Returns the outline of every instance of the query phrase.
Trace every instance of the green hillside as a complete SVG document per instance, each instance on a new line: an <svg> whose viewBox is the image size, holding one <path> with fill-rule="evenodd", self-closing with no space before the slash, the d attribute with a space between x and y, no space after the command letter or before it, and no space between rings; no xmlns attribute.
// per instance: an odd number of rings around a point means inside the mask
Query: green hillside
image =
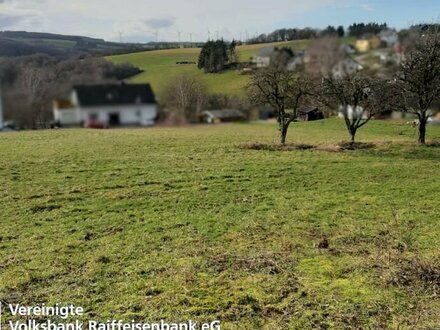
<svg viewBox="0 0 440 330"><path fill-rule="evenodd" d="M190 74L204 81L208 87L210 92L216 93L233 94L240 94L244 93L244 87L249 79L248 76L242 75L237 71L230 71L219 74L206 74L202 71L197 69L196 65L177 65L176 62L181 61L197 61L200 50L199 48L187 48L183 49L177 49L152 51L107 57L110 60L117 63L129 62L145 71L143 73L133 78L131 82L138 83L151 83L156 93L160 96L171 80L175 77L185 73ZM260 49L272 46L288 46L295 50L304 49L310 44L309 40L305 41L295 41L265 44L249 45L237 47L241 62L248 61L250 57L255 56ZM352 39L346 39L345 42L352 42Z"/></svg>

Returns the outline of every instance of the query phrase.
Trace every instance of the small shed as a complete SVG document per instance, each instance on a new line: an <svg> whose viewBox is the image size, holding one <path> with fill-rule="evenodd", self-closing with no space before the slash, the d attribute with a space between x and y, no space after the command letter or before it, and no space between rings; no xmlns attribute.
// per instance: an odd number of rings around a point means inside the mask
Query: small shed
<svg viewBox="0 0 440 330"><path fill-rule="evenodd" d="M303 107L298 110L298 120L303 121L315 121L324 119L324 112L320 111L318 107L310 106L306 106L308 107Z"/></svg>
<svg viewBox="0 0 440 330"><path fill-rule="evenodd" d="M220 110L207 110L202 112L201 115L202 122L210 124L222 123L227 122L236 122L245 121L246 117L244 113L239 110L235 109L224 109Z"/></svg>

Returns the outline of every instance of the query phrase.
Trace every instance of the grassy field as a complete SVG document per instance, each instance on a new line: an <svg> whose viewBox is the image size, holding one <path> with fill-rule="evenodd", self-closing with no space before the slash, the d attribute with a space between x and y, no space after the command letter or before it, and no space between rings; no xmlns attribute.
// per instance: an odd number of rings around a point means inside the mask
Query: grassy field
<svg viewBox="0 0 440 330"><path fill-rule="evenodd" d="M58 130L0 134L0 214L0 301L9 303L36 304L72 303L85 307L87 319L105 320L109 318L144 321L221 320L224 329L440 329L440 250L439 147L420 147L414 144L415 130L406 124L377 121L359 131L359 141L378 142L375 149L339 152L318 150L279 151L247 150L238 147L241 143L278 141L274 124L248 124L122 130ZM341 120L331 119L320 122L295 124L288 135L289 141L330 147L347 137ZM440 139L440 127L429 127L429 139Z"/></svg>
<svg viewBox="0 0 440 330"><path fill-rule="evenodd" d="M108 57L108 59L116 63L130 63L138 67L145 71L131 80L135 83L151 83L156 93L160 96L173 78L183 74L188 74L196 77L206 84L210 92L228 94L244 94L244 88L248 81L249 77L245 75L241 75L238 71L229 71L219 74L205 74L202 70L198 70L196 65L177 65L176 62L181 61L192 61L197 62L200 51L198 48L187 48L183 49L176 49L144 52L122 55ZM280 47L285 46L289 47L295 50L305 49L310 43L310 41L293 41L277 43L241 46L237 48L240 59L240 61L244 62L248 61L257 54L260 49L267 47L276 46ZM345 38L344 42L349 43L353 43L353 38Z"/></svg>

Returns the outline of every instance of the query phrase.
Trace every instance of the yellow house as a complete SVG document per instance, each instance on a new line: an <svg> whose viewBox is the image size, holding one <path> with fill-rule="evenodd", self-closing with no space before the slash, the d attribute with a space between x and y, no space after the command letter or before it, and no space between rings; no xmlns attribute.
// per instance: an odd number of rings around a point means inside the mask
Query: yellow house
<svg viewBox="0 0 440 330"><path fill-rule="evenodd" d="M365 39L360 39L356 41L355 47L358 52L368 52L370 49L370 44L369 40Z"/></svg>
<svg viewBox="0 0 440 330"><path fill-rule="evenodd" d="M359 39L356 42L355 47L358 52L367 52L373 49L375 49L380 48L381 44L381 39L377 36L375 35L367 38Z"/></svg>

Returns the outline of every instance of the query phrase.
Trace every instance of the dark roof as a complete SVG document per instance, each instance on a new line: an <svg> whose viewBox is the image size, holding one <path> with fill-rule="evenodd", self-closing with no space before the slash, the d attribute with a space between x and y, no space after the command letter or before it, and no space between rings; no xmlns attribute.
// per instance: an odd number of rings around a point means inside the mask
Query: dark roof
<svg viewBox="0 0 440 330"><path fill-rule="evenodd" d="M298 109L298 113L306 114L311 112L318 111L319 111L319 108L314 106L303 106L305 107L301 107Z"/></svg>
<svg viewBox="0 0 440 330"><path fill-rule="evenodd" d="M106 85L84 85L74 86L73 88L77 93L79 104L83 106L121 105L136 104L156 103L155 96L149 84L122 84L118 85L114 84L108 84Z"/></svg>

